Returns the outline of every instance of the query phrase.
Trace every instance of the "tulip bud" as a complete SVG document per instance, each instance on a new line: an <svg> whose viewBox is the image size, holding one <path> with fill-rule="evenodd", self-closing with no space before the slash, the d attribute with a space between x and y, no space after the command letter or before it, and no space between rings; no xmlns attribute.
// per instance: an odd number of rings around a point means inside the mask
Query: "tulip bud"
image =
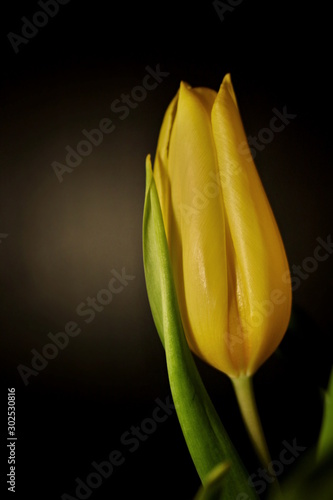
<svg viewBox="0 0 333 500"><path fill-rule="evenodd" d="M179 307L187 341L192 351L206 362L233 378L252 375L276 349L283 337L289 322L291 307L291 286L287 279L289 268L281 236L249 150L244 155L244 146L247 142L230 76L226 75L218 92L205 88L192 88L183 82L168 108L161 128L153 170L162 213Z"/></svg>

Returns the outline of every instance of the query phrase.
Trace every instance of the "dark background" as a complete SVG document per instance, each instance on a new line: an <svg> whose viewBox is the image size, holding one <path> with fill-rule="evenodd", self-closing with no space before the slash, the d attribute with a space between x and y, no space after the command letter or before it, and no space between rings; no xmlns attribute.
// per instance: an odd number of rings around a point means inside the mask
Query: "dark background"
<svg viewBox="0 0 333 500"><path fill-rule="evenodd" d="M30 20L40 8L35 0L2 5L1 48L1 122L0 233L9 235L0 239L1 293L1 396L3 407L1 426L2 470L6 472L6 387L16 387L17 435L17 498L60 499L63 492L75 496L75 477L84 480L93 470L91 463L106 460L113 449L121 450L126 460L89 498L193 499L200 483L184 443L175 412L132 454L119 441L123 433L152 415L157 397L164 401L170 394L163 350L152 320L144 282L141 233L145 180L145 154L154 152L164 112L183 79L192 85L218 88L224 75L230 71L247 134L256 136L261 129L269 126L273 107L298 116L257 155L256 164L277 219L291 265L302 265L304 258L312 256L319 236L325 240L332 230L331 67L330 11L327 6L293 2L244 0L221 20L211 2L119 3L70 1L15 54L6 34L13 32L21 36L24 15ZM332 257L321 263L294 292L294 318L279 351L254 376L257 398L273 459L278 457L284 440L312 448L318 434L322 410L319 387L325 387L332 360L330 341L332 333ZM241 421L229 378L198 362L202 377L228 431L251 474L259 468ZM30 366L33 347L39 352L48 341L47 334L60 332L71 319L83 329L54 360L25 386L16 368L20 364ZM116 127L60 184L50 164L54 161L64 163L67 144L74 148L83 138L81 130L96 128L102 118L112 118ZM89 325L76 314L76 306L89 296L93 297L109 283L111 269L122 270L136 277ZM158 63L168 75L123 121L109 109L111 102L141 83L148 65L154 69ZM290 466L282 472L286 478L295 466ZM1 489L6 492L3 471Z"/></svg>

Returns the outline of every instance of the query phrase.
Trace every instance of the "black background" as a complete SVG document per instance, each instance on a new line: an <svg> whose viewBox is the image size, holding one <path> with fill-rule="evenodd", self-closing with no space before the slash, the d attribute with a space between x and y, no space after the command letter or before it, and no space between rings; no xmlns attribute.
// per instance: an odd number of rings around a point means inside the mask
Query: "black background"
<svg viewBox="0 0 333 500"><path fill-rule="evenodd" d="M30 20L40 8L36 2L16 2L2 7L1 46L1 128L0 233L9 235L0 240L1 292L1 357L3 417L1 421L2 489L6 493L6 387L16 387L17 435L17 498L60 499L63 493L75 496L75 478L85 479L93 470L91 463L106 460L113 449L121 450L126 460L92 493L90 498L192 499L200 484L183 439L175 413L157 427L156 431L133 453L119 442L123 433L152 415L157 397L164 401L170 395L163 349L153 324L144 283L141 234L145 179L144 163L147 152L153 155L164 111L183 80L193 85L218 89L224 75L230 71L246 131L254 136L270 122L273 107L298 116L256 156L256 164L277 219L291 265L301 265L304 259L312 256L319 236L325 240L332 230L331 79L330 11L327 6L292 2L243 0L221 20L212 2L120 3L70 1L15 54L7 35L10 31L21 36L24 15ZM301 281L294 293L294 319L278 352L254 376L257 398L272 457L278 457L284 440L294 440L310 449L318 434L322 409L318 387L325 387L332 360L329 341L332 334L332 257ZM229 379L198 361L204 382L233 441L251 474L259 467L243 427ZM20 363L30 367L33 347L39 351L49 342L46 334L60 332L69 320L76 321L83 329L54 360L25 386L16 368ZM53 161L64 163L67 144L74 148L83 138L81 130L96 128L102 118L112 118L116 127L60 184L51 166ZM76 313L77 305L107 286L111 269L122 270L136 277L88 325ZM110 103L143 82L147 66L157 67L170 74L122 121L110 109ZM283 472L285 478L293 470L292 465Z"/></svg>

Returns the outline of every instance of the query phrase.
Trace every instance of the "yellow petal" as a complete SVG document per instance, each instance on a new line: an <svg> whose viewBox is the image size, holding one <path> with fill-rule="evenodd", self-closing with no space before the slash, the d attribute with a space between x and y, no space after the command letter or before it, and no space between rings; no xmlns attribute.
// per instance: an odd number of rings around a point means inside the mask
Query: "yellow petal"
<svg viewBox="0 0 333 500"><path fill-rule="evenodd" d="M289 269L282 240L274 216L252 159L249 154L244 154L243 144L247 142L230 77L228 74L222 83L212 110L212 124L219 169L224 174L223 197L226 220L227 246L229 258L229 270L233 272L233 276L229 274L229 286L233 286L232 296L229 301L229 315L230 319L228 331L230 354L238 375L251 375L272 354L280 342L287 328L290 316L291 302L291 288L284 278ZM240 325L235 320L238 316Z"/></svg>
<svg viewBox="0 0 333 500"><path fill-rule="evenodd" d="M224 216L220 181L217 169L217 161L211 125L211 110L217 93L209 89L192 89L182 82L177 103L177 112L170 110L165 119L171 123L170 116L174 116L171 128L163 125L163 132L154 167L156 183L161 202L180 309L189 344L194 352L214 366L220 368L220 359L224 360L223 368L227 371L233 369L229 356L224 334L227 323L228 301L227 266L225 248ZM161 144L168 144L168 154L158 154ZM163 135L168 128L170 133L169 141Z"/></svg>
<svg viewBox="0 0 333 500"><path fill-rule="evenodd" d="M168 165L169 145L171 132L177 110L178 92L169 105L165 114L160 131L158 141L156 154L154 162L154 178L159 196L162 211L166 234L170 233L169 227L170 225L169 221L171 216L170 209L171 197Z"/></svg>

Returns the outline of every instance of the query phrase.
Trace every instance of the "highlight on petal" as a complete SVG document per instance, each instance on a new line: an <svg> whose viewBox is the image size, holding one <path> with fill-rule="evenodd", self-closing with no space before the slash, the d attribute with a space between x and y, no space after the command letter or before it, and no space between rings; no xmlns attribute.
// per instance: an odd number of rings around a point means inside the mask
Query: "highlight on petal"
<svg viewBox="0 0 333 500"><path fill-rule="evenodd" d="M224 359L224 369L228 371L233 369L227 352L228 346L224 339L227 323L227 305L228 287L226 270L227 266L227 257L225 253L224 212L222 201L217 159L211 125L211 111L216 98L216 92L206 88L194 89L182 83L180 87L176 113L170 135L168 156L165 169L168 173L168 181L170 188L168 199L161 203L163 215L168 218L165 222L178 299L187 338L192 350L203 359L220 369L220 359ZM164 187L156 182L160 198L165 197ZM153 169L157 176L161 166L158 162Z"/></svg>

